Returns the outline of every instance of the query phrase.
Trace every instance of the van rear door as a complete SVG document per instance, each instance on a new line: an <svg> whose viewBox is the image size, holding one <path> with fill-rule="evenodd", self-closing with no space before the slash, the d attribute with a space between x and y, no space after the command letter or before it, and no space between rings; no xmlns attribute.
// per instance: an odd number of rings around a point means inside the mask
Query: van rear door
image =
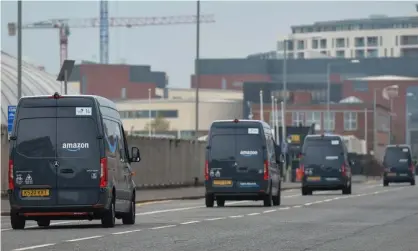
<svg viewBox="0 0 418 251"><path fill-rule="evenodd" d="M410 167L412 166L412 157L411 155L408 147L388 147L386 150L384 158L384 166L389 169L390 173L395 173L398 175L402 175L408 172Z"/></svg>
<svg viewBox="0 0 418 251"><path fill-rule="evenodd" d="M305 143L302 160L307 178L309 180L323 179L325 181L335 181L335 179L339 179L341 176L341 169L345 162L343 152L344 154L344 149L339 140L329 139L311 139Z"/></svg>
<svg viewBox="0 0 418 251"><path fill-rule="evenodd" d="M101 150L103 147L98 136L98 122L96 118L100 116L94 108L94 100L85 98L64 98L58 101L59 106L57 109L58 114L57 123L57 160L59 163L57 170L58 205L91 205L95 204L99 201L100 185L100 170ZM72 106L73 103L78 104L85 104L78 107Z"/></svg>
<svg viewBox="0 0 418 251"><path fill-rule="evenodd" d="M57 184L56 169L54 165L56 157L56 108L54 99L43 100L37 99L22 99L17 110L15 134L16 136L15 142L12 142L12 149L10 159L13 168L14 186L13 195L15 199L21 207L43 206L46 207L56 205L57 201Z"/></svg>
<svg viewBox="0 0 418 251"><path fill-rule="evenodd" d="M209 154L209 174L212 179L229 180L234 182L257 181L263 179L263 167L264 154L262 148L262 139L259 134L248 134L248 128L229 128L227 134L225 129L223 128L223 134L217 134L213 133L211 139L211 146Z"/></svg>

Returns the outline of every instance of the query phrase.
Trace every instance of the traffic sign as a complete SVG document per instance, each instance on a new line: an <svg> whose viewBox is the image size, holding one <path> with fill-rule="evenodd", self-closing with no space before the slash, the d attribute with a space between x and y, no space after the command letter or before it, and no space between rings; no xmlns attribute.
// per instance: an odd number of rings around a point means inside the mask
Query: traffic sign
<svg viewBox="0 0 418 251"><path fill-rule="evenodd" d="M16 106L8 106L8 130L9 136L11 132L12 132L14 119L15 117L16 110Z"/></svg>

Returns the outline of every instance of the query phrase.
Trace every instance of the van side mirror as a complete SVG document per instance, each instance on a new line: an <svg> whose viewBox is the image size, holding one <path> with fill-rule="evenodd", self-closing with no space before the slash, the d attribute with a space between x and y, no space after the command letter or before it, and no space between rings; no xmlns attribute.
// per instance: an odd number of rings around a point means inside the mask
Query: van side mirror
<svg viewBox="0 0 418 251"><path fill-rule="evenodd" d="M353 160L349 160L349 162L350 166L351 166L355 165L355 161Z"/></svg>
<svg viewBox="0 0 418 251"><path fill-rule="evenodd" d="M133 162L139 162L141 161L140 152L138 148L136 147L132 147L131 150L131 156L132 156L130 161Z"/></svg>

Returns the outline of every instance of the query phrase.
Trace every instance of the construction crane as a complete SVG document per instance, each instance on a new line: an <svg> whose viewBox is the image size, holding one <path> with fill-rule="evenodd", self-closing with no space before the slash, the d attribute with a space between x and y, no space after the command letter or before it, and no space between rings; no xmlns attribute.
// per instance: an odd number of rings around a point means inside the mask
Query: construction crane
<svg viewBox="0 0 418 251"><path fill-rule="evenodd" d="M60 59L61 67L68 54L68 38L70 34L70 28L95 28L100 27L100 18L86 18L82 19L54 19L22 25L22 29L59 29ZM147 17L132 17L110 18L107 19L108 27L123 27L130 28L134 27L153 26L173 25L184 24L193 24L197 22L197 17L194 15L184 15L180 16ZM200 15L199 22L202 23L214 23L215 21L213 15ZM8 23L8 31L10 36L16 35L16 23ZM99 48L102 50L106 50L108 40L105 39L100 41L105 43ZM107 56L107 50L104 54L103 61ZM106 32L103 33L106 37ZM100 51L101 56L103 51ZM108 39L108 32L107 37Z"/></svg>

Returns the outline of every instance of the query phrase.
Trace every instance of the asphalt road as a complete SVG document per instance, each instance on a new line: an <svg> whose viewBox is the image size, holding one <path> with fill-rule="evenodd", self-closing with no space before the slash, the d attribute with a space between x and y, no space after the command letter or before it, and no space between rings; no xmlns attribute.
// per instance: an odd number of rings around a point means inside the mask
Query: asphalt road
<svg viewBox="0 0 418 251"><path fill-rule="evenodd" d="M194 251L199 250L250 251L354 251L418 251L418 187L407 184L391 185L383 188L380 182L373 184L353 184L353 195L341 195L341 191L331 192L317 192L312 196L300 196L300 190L284 191L281 207L262 208L262 202L242 202L230 204L224 208L205 208L203 200L168 201L138 205L137 214L137 224L133 226L125 226L120 223L113 229L102 229L99 221L53 222L56 224L46 229L34 227L19 231L11 230L8 217L1 217L2 228L1 250L49 250L64 251L77 250L84 251L99 250L136 251L140 250L155 251ZM36 222L27 222L27 226L34 226Z"/></svg>

